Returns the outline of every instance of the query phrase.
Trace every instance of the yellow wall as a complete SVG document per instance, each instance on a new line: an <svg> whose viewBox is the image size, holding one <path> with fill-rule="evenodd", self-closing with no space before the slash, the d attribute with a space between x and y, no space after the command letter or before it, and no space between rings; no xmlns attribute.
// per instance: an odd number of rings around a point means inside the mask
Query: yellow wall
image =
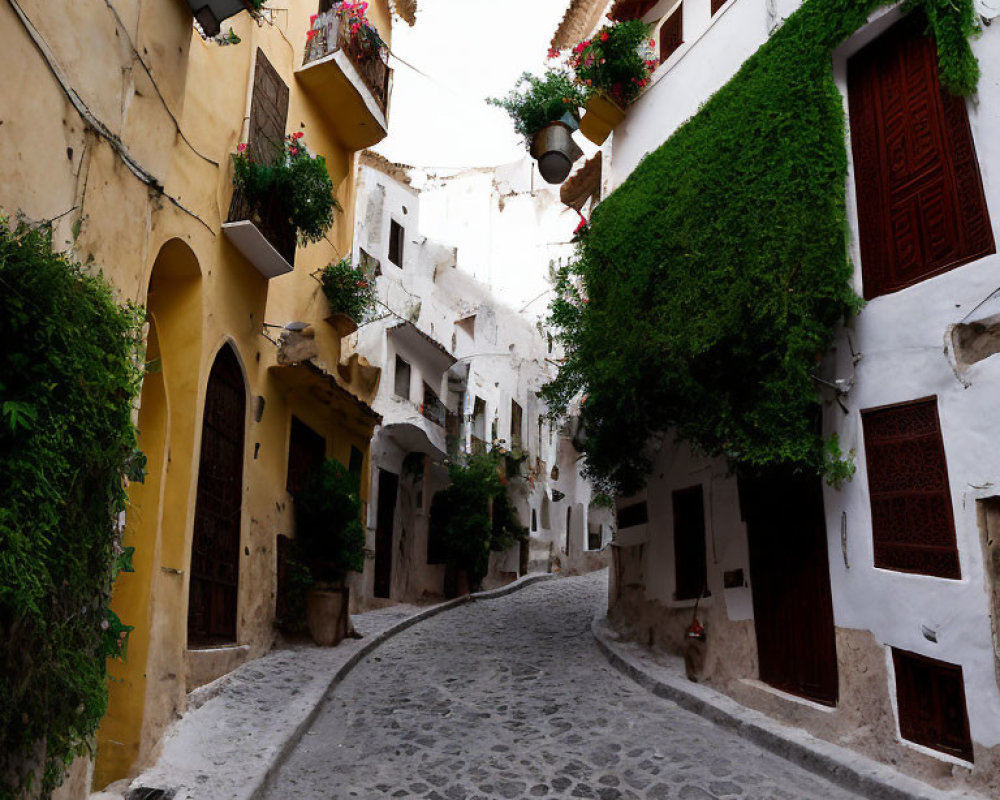
<svg viewBox="0 0 1000 800"><path fill-rule="evenodd" d="M95 787L134 774L151 760L164 729L185 706L188 578L206 377L220 347L229 341L237 352L247 380L247 419L237 640L256 657L270 649L273 638L276 536L294 533L285 482L290 417L293 412L327 438L330 454L347 462L352 444L366 454L374 419L343 399L326 406L278 381L267 369L276 363L276 348L260 334L261 323L303 320L314 324L320 362L331 374L348 356L333 329L322 321L328 311L313 272L350 251L354 209L354 155L328 132L315 98L300 90L293 72L301 63L309 15L316 13L316 0L288 0L260 25L245 13L228 21L244 41L238 46L220 47L193 34L190 12L184 0L111 0L117 20L103 0L75 0L54 11L49 0L15 0L40 38L40 49L10 3L0 3L0 73L18 76L19 87L0 111L0 208L38 220L56 218L54 243L94 262L123 297L149 306L148 357L161 359L162 369L146 378L138 419L149 474L145 484L131 486L125 544L136 547L134 573L120 576L113 605L125 623L134 625L127 662L111 664L110 710L99 734ZM342 208L326 241L299 250L294 272L267 282L220 233L232 192L231 154L245 135L255 52L259 46L290 88L289 132L304 126L308 148L325 156ZM369 12L387 42L390 37L387 0L377 0ZM90 125L69 101L56 76L62 76L91 116ZM98 126L122 144L119 152L94 130ZM346 387L370 401L372 387ZM256 421L257 397L264 397L264 414ZM134 173L148 175L152 188ZM338 102L356 102L347 93Z"/></svg>

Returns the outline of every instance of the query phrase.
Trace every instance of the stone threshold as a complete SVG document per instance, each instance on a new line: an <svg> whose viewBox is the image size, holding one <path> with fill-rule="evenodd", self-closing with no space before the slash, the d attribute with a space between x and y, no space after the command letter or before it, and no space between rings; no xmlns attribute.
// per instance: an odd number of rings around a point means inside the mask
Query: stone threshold
<svg viewBox="0 0 1000 800"><path fill-rule="evenodd" d="M762 713L742 705L728 695L687 679L681 657L668 657L668 663L660 663L647 649L636 643L622 641L611 627L604 612L598 612L591 623L591 630L598 646L613 667L650 692L706 719L805 769L869 800L990 800L986 796L966 790L940 790L863 755L814 736L802 729L785 725Z"/></svg>
<svg viewBox="0 0 1000 800"><path fill-rule="evenodd" d="M255 800L263 795L273 777L312 724L329 694L359 662L386 640L420 622L466 603L501 597L538 582L555 578L552 574L532 574L499 588L464 596L429 607L395 605L351 617L362 639L347 639L331 649L302 645L272 651L193 693L187 713L177 721L164 738L157 762L130 783L122 796L126 800ZM102 800L116 796L108 793L97 793Z"/></svg>

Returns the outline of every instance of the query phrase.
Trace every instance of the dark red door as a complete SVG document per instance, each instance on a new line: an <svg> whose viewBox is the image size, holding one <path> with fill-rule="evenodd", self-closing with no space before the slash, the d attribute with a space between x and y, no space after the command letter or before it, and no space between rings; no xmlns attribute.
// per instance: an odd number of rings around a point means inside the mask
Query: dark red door
<svg viewBox="0 0 1000 800"><path fill-rule="evenodd" d="M777 471L763 477L741 478L739 487L744 519L747 525L754 613L761 680L784 691L826 704L835 705L838 697L837 662L821 483L818 477L803 477Z"/></svg>
<svg viewBox="0 0 1000 800"><path fill-rule="evenodd" d="M227 345L219 352L210 374L206 393L190 572L188 627L188 646L205 646L236 642L236 636L245 421L245 387L242 372L232 348Z"/></svg>
<svg viewBox="0 0 1000 800"><path fill-rule="evenodd" d="M391 589L393 537L395 511L397 500L399 476L380 468L379 474L375 554L374 597L389 598Z"/></svg>
<svg viewBox="0 0 1000 800"><path fill-rule="evenodd" d="M854 156L865 298L871 298L897 290L996 251L964 98L951 95L941 89L938 74L938 55L934 40L925 34L926 18L915 13L852 57L849 63L849 97L851 134Z"/></svg>

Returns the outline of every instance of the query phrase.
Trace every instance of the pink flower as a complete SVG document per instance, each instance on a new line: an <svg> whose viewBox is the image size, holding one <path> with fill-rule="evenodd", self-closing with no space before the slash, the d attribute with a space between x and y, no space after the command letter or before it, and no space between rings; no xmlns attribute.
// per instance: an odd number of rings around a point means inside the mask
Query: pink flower
<svg viewBox="0 0 1000 800"><path fill-rule="evenodd" d="M246 152L247 148L247 144L245 143L240 143L237 147L237 153L242 154Z"/></svg>
<svg viewBox="0 0 1000 800"><path fill-rule="evenodd" d="M299 148L297 147L290 147L289 151L291 155L295 156L299 154Z"/></svg>

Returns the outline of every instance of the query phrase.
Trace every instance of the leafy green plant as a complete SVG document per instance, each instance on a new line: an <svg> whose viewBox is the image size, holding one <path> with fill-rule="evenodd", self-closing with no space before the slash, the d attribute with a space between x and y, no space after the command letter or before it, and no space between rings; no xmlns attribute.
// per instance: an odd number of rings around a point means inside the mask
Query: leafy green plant
<svg viewBox="0 0 1000 800"><path fill-rule="evenodd" d="M342 313L361 323L372 314L376 303L373 278L362 269L353 265L350 258L345 258L329 265L322 272L321 283L324 294L328 302L331 313Z"/></svg>
<svg viewBox="0 0 1000 800"><path fill-rule="evenodd" d="M341 208L334 194L335 190L323 157L311 154L302 140L304 134L300 131L287 136L278 147L275 157L267 160L255 158L245 144L240 144L232 157L234 165L234 185L252 206L262 211L270 202L277 202L287 215L290 223L295 226L299 240L304 243L321 241L333 224L333 211Z"/></svg>
<svg viewBox="0 0 1000 800"><path fill-rule="evenodd" d="M865 23L879 0L807 0L717 94L655 151L597 208L579 238L577 260L559 273L551 315L566 349L566 361L542 394L556 414L583 392L587 470L603 487L631 494L644 485L651 463L650 441L669 431L705 454L724 457L734 466L799 465L835 477L846 469L829 457L817 423L820 399L813 375L837 323L861 308L852 290L844 187L847 179L846 135L842 99L833 78L832 51ZM974 32L972 0L918 0L937 36L943 84L966 91L976 84L967 34Z"/></svg>
<svg viewBox="0 0 1000 800"><path fill-rule="evenodd" d="M294 495L296 531L294 541L294 557L310 567L315 581L328 582L340 582L348 571L362 572L364 564L364 532L361 519L360 479L335 459L327 459L311 473L304 488Z"/></svg>
<svg viewBox="0 0 1000 800"><path fill-rule="evenodd" d="M495 451L470 455L463 461L456 461L449 466L450 486L434 495L431 506L430 521L430 536L439 544L438 548L445 564L452 568L467 571L471 588L477 588L488 571L490 549L505 549L519 537L521 527L507 501L505 483L501 476L502 468L500 452ZM496 534L491 516L491 512L503 515L497 525Z"/></svg>
<svg viewBox="0 0 1000 800"><path fill-rule="evenodd" d="M140 478L142 459L136 456L136 433L132 421L133 401L141 385L141 310L117 305L110 286L90 269L52 251L50 231L18 224L12 231L6 218L0 215L0 470L3 498L0 511L0 698L0 798L45 797L62 781L64 770L76 755L85 753L107 706L107 657L124 657L129 629L110 609L111 586L117 572L131 569L131 551L122 547L116 518L126 507L125 474ZM29 766L43 753L38 773Z"/></svg>
<svg viewBox="0 0 1000 800"><path fill-rule="evenodd" d="M511 501L508 491L504 490L494 497L492 511L492 528L489 549L496 552L502 552L529 538L529 529L521 523L514 505Z"/></svg>
<svg viewBox="0 0 1000 800"><path fill-rule="evenodd" d="M489 98L486 103L504 109L514 122L515 131L524 138L526 146L530 147L532 138L548 124L558 121L567 113L578 119L579 109L584 103L584 96L569 74L561 70L548 70L542 78L524 72L512 90L503 98Z"/></svg>
<svg viewBox="0 0 1000 800"><path fill-rule="evenodd" d="M606 26L596 33L592 39L581 42L574 47L569 62L579 84L584 87L587 98L594 93L602 93L624 108L633 102L649 82L650 76L659 64L650 38L650 26L639 20L627 20Z"/></svg>

